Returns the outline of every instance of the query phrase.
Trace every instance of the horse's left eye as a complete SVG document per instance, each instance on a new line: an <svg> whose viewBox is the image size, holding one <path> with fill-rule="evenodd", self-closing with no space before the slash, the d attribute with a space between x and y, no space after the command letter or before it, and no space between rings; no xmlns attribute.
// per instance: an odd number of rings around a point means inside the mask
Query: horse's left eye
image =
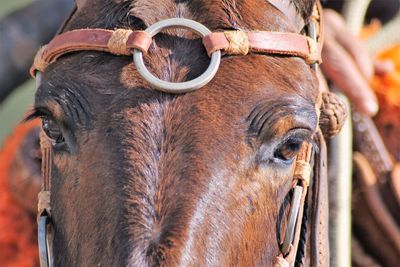
<svg viewBox="0 0 400 267"><path fill-rule="evenodd" d="M298 153L302 145L303 141L303 140L295 138L294 139L290 139L288 140L278 147L274 154L275 158L277 158L285 161L289 161L293 159Z"/></svg>
<svg viewBox="0 0 400 267"><path fill-rule="evenodd" d="M54 144L59 144L64 142L65 141L61 131L60 127L57 122L56 122L52 119L47 117L43 117L42 120L42 127L47 136L52 140Z"/></svg>

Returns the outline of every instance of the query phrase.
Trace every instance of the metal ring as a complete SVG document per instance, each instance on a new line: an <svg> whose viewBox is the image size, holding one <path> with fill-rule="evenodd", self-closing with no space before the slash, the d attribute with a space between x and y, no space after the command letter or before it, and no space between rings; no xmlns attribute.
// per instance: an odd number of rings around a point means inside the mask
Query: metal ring
<svg viewBox="0 0 400 267"><path fill-rule="evenodd" d="M207 84L215 75L219 67L221 56L221 52L219 51L214 52L211 56L211 60L209 65L205 72L195 79L189 81L178 83L164 81L156 77L151 73L149 72L144 63L142 51L134 48L133 56L134 62L137 69L141 76L155 88L161 91L169 93L183 93L195 90ZM193 31L204 37L212 32L208 28L201 24L192 20L181 18L173 18L160 21L147 28L145 31L152 37L153 37L164 29L172 27L185 28Z"/></svg>

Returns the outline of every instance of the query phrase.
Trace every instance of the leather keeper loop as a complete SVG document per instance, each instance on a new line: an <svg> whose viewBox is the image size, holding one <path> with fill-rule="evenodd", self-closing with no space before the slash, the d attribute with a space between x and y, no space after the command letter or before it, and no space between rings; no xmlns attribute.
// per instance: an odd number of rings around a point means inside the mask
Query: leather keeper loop
<svg viewBox="0 0 400 267"><path fill-rule="evenodd" d="M38 215L41 216L45 211L49 214L47 215L51 215L50 195L50 191L40 191L38 195Z"/></svg>
<svg viewBox="0 0 400 267"><path fill-rule="evenodd" d="M136 49L140 50L145 56L148 52L149 48L152 43L152 38L147 32L143 31L135 31L130 35L127 41L127 46L129 50Z"/></svg>
<svg viewBox="0 0 400 267"><path fill-rule="evenodd" d="M127 47L127 43L128 39L132 32L132 30L120 29L116 29L112 34L109 40L108 41L107 46L110 52L111 53L115 55L131 55L130 51Z"/></svg>
<svg viewBox="0 0 400 267"><path fill-rule="evenodd" d="M224 34L229 44L227 48L225 50L227 54L234 55L247 55L250 47L248 38L246 33L242 31L225 31Z"/></svg>
<svg viewBox="0 0 400 267"><path fill-rule="evenodd" d="M294 176L293 176L295 180L299 180L303 182L304 182L307 187L310 183L311 172L311 168L310 163L302 160L297 160L296 163L294 174Z"/></svg>
<svg viewBox="0 0 400 267"><path fill-rule="evenodd" d="M312 155L312 146L309 142L304 142L301 147L296 159L296 163L293 176L293 180L295 183L295 187L298 181L302 181L302 185L308 187L310 183L311 177L312 168L310 163Z"/></svg>
<svg viewBox="0 0 400 267"><path fill-rule="evenodd" d="M309 49L309 54L303 59L307 62L306 63L310 65L316 63L320 64L322 61L320 54L320 50L317 42L310 38L311 37L307 37L306 36Z"/></svg>

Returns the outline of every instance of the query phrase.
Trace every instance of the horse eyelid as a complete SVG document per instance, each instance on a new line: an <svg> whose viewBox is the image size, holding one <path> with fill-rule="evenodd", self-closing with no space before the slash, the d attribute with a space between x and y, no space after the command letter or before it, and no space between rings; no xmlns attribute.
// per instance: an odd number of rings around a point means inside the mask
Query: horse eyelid
<svg viewBox="0 0 400 267"><path fill-rule="evenodd" d="M278 148L282 146L286 143L291 140L300 140L304 142L312 142L312 135L311 131L308 130L310 129L300 128L294 128L296 129L292 129L286 133L285 137L282 140L277 146Z"/></svg>
<svg viewBox="0 0 400 267"><path fill-rule="evenodd" d="M48 117L53 118L53 117L50 111L45 108L39 107L35 107L29 111L24 117L22 120L22 122L28 122L33 120L37 118L46 117L44 116Z"/></svg>

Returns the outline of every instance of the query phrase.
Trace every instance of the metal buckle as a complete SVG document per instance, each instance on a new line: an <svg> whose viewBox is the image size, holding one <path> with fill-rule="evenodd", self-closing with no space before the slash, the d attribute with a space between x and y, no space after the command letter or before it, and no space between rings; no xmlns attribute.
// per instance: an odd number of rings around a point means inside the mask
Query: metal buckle
<svg viewBox="0 0 400 267"><path fill-rule="evenodd" d="M141 76L150 84L158 90L169 93L183 93L195 90L205 85L212 80L218 70L221 58L221 52L219 51L214 52L211 56L211 60L209 66L203 74L192 80L184 82L178 83L164 81L151 74L146 67L143 60L143 55L141 51L137 49L134 49L133 56L134 62L137 69ZM192 20L181 18L173 18L160 21L147 28L144 32L148 33L152 37L153 37L164 29L167 28L185 28L193 31L204 37L212 32L208 28L201 24Z"/></svg>

